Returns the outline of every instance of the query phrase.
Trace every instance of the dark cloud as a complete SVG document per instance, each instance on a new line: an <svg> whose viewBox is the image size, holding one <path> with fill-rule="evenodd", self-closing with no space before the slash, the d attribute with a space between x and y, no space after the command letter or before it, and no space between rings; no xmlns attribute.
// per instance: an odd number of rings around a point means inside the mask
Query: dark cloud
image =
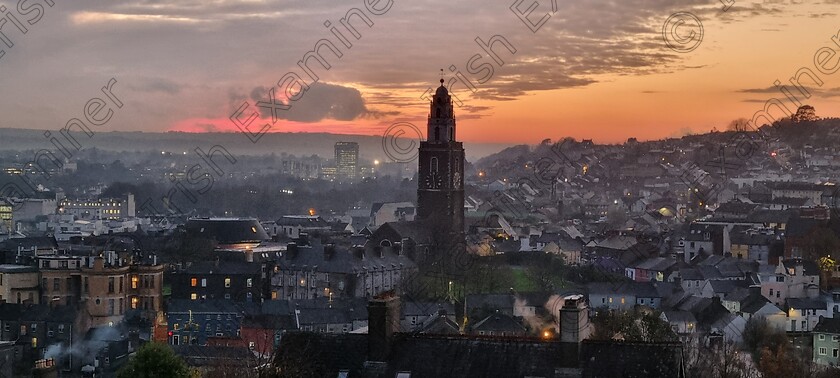
<svg viewBox="0 0 840 378"><path fill-rule="evenodd" d="M280 98L275 99L292 107L287 110L276 110L278 118L291 121L309 123L313 123L328 119L343 121L351 121L363 117L377 118L392 114L398 114L398 112L381 112L368 109L360 91L354 88L320 82L312 84L299 100L288 102ZM269 89L265 87L258 87L251 90L250 97L254 104L260 101L269 102ZM272 110L261 106L260 110L262 117L267 119L272 117Z"/></svg>

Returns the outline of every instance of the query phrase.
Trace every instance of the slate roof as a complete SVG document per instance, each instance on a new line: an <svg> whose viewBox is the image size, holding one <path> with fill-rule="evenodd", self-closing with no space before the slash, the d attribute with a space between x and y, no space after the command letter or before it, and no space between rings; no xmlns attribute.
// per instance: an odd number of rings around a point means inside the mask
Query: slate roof
<svg viewBox="0 0 840 378"><path fill-rule="evenodd" d="M31 304L0 303L0 320L13 321L40 321L66 323L74 321L78 310L75 306L61 306L54 308L50 308L50 306L45 304L29 305Z"/></svg>
<svg viewBox="0 0 840 378"><path fill-rule="evenodd" d="M678 342L664 343L644 343L586 340L581 344L580 357L580 366L583 370L582 378L609 377L656 377L685 378L686 363L683 356L682 344Z"/></svg>
<svg viewBox="0 0 840 378"><path fill-rule="evenodd" d="M248 365L248 362L254 362L254 356L248 348L244 347L212 346L186 345L180 345L178 346L171 346L176 354L180 356L191 366L235 365L236 366Z"/></svg>
<svg viewBox="0 0 840 378"><path fill-rule="evenodd" d="M412 268L417 265L407 256L385 251L381 256L374 253L366 253L364 259L358 258L353 255L354 252L340 247L330 247L320 244L308 246L297 246L297 253L291 253L287 251L278 261L281 270L295 270L305 268L313 269L317 272L342 273L346 274L367 269L380 269L384 266L390 268L399 267ZM329 257L325 255L325 248L334 248L334 252Z"/></svg>
<svg viewBox="0 0 840 378"><path fill-rule="evenodd" d="M211 261L202 261L200 262L195 262L185 269L183 273L201 275L209 274L232 275L257 275L261 274L261 263L252 263L241 261L226 261L222 263L218 263Z"/></svg>
<svg viewBox="0 0 840 378"><path fill-rule="evenodd" d="M407 301L401 301L403 308L402 306L401 312L402 316L427 316L438 313L441 310L448 314L454 314L455 312L454 305L448 302L437 303L433 302Z"/></svg>
<svg viewBox="0 0 840 378"><path fill-rule="evenodd" d="M523 325L513 317L503 314L497 313L486 317L472 325L471 330L475 332L483 331L486 332L498 332L519 333L523 333L527 331Z"/></svg>
<svg viewBox="0 0 840 378"><path fill-rule="evenodd" d="M752 295L742 302L741 303L741 312L745 313L754 314L762 308L768 303L771 303L768 299L763 296L759 294L754 294L756 295Z"/></svg>
<svg viewBox="0 0 840 378"><path fill-rule="evenodd" d="M58 245L56 241L53 237L27 237L25 238L16 238L10 239L0 242L0 250L11 251L17 251L18 247L28 249L34 246L40 249L57 249Z"/></svg>
<svg viewBox="0 0 840 378"><path fill-rule="evenodd" d="M417 328L416 332L428 334L441 335L456 335L460 334L460 325L449 318L449 316L445 314L439 314L429 318Z"/></svg>
<svg viewBox="0 0 840 378"><path fill-rule="evenodd" d="M260 223L255 219L215 218L193 218L188 220L185 226L187 232L194 235L216 240L219 244L230 244L259 242L271 239L270 238Z"/></svg>
<svg viewBox="0 0 840 378"><path fill-rule="evenodd" d="M821 221L811 218L794 217L790 219L786 226L785 233L785 237L805 237L822 223Z"/></svg>
<svg viewBox="0 0 840 378"><path fill-rule="evenodd" d="M297 325L295 319L290 315L284 315L280 316L272 314L266 314L264 315L249 315L244 318L241 323L242 328L270 329L275 330L290 330L297 329Z"/></svg>
<svg viewBox="0 0 840 378"><path fill-rule="evenodd" d="M284 216L275 221L275 224L282 226L298 226L306 228L329 228L330 224L320 217L318 216Z"/></svg>
<svg viewBox="0 0 840 378"><path fill-rule="evenodd" d="M796 259L790 259L786 260L783 260L782 263L785 268L788 269L794 268L799 265L802 265L804 274L807 276L815 276L819 275L819 268L816 262L808 260Z"/></svg>
<svg viewBox="0 0 840 378"><path fill-rule="evenodd" d="M740 214L745 216L751 212L758 207L758 205L749 203L735 202L727 202L721 204L715 211L715 215L722 214Z"/></svg>
<svg viewBox="0 0 840 378"><path fill-rule="evenodd" d="M825 310L827 307L824 301L807 298L786 298L786 305L788 308L801 309L820 309Z"/></svg>
<svg viewBox="0 0 840 378"><path fill-rule="evenodd" d="M666 317L669 322L697 322L694 316L691 312L687 311L677 310L679 311L663 311L664 316Z"/></svg>
<svg viewBox="0 0 840 378"><path fill-rule="evenodd" d="M633 265L633 267L639 269L655 271L659 272L668 270L669 269L676 265L677 261L672 258L658 257L643 260Z"/></svg>
<svg viewBox="0 0 840 378"><path fill-rule="evenodd" d="M745 288L746 286L745 281L723 280L712 280L708 282L710 283L712 289L714 294L727 294L732 292L739 288Z"/></svg>
<svg viewBox="0 0 840 378"><path fill-rule="evenodd" d="M840 334L840 317L828 318L823 317L815 327L813 332L830 333L835 334Z"/></svg>
<svg viewBox="0 0 840 378"><path fill-rule="evenodd" d="M234 313L238 314L253 313L257 313L259 304L236 302L230 300L220 299L203 299L199 300L179 299L171 299L167 304L167 313L171 314L176 313L188 313L192 310L192 313Z"/></svg>

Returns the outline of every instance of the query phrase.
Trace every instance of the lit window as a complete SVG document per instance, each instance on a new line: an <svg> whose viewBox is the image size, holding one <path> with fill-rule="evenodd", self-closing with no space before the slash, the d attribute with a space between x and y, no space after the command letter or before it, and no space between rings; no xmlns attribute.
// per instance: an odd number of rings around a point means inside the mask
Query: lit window
<svg viewBox="0 0 840 378"><path fill-rule="evenodd" d="M230 288L231 286L231 279L229 278L225 278L224 283L226 288Z"/></svg>
<svg viewBox="0 0 840 378"><path fill-rule="evenodd" d="M139 277L135 275L131 277L131 285L132 289L137 289L138 287L139 281Z"/></svg>
<svg viewBox="0 0 840 378"><path fill-rule="evenodd" d="M206 278L202 278L201 283L201 287L206 287L207 285L207 280Z"/></svg>
<svg viewBox="0 0 840 378"><path fill-rule="evenodd" d="M136 309L138 305L139 301L139 298L137 297L132 297L131 300L131 307L132 309Z"/></svg>
<svg viewBox="0 0 840 378"><path fill-rule="evenodd" d="M246 285L248 288L252 287L252 278L248 278L246 281Z"/></svg>
<svg viewBox="0 0 840 378"><path fill-rule="evenodd" d="M197 298L197 294L195 293L191 293L190 297L192 301L193 300L196 300Z"/></svg>
<svg viewBox="0 0 840 378"><path fill-rule="evenodd" d="M193 277L190 281L191 287L196 287L198 285L198 281L197 278Z"/></svg>

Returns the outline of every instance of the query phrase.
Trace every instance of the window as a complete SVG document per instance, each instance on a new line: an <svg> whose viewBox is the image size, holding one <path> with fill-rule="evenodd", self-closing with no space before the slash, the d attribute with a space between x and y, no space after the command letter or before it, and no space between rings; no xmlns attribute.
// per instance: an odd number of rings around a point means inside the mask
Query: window
<svg viewBox="0 0 840 378"><path fill-rule="evenodd" d="M248 278L246 281L246 285L248 288L252 287L253 282L252 278Z"/></svg>
<svg viewBox="0 0 840 378"><path fill-rule="evenodd" d="M776 294L776 298L780 298L780 291L777 291Z"/></svg>
<svg viewBox="0 0 840 378"><path fill-rule="evenodd" d="M606 298L602 298L602 304L606 303Z"/></svg>
<svg viewBox="0 0 840 378"><path fill-rule="evenodd" d="M198 279L194 277L190 279L190 286L192 287L196 287L198 284Z"/></svg>
<svg viewBox="0 0 840 378"><path fill-rule="evenodd" d="M131 277L131 288L133 289L137 289L139 285L139 277L135 275Z"/></svg>
<svg viewBox="0 0 840 378"><path fill-rule="evenodd" d="M124 288L124 277L119 277L119 293L122 293Z"/></svg>
<svg viewBox="0 0 840 378"><path fill-rule="evenodd" d="M231 279L229 278L225 278L224 281L225 288L230 288L231 286Z"/></svg>
<svg viewBox="0 0 840 378"><path fill-rule="evenodd" d="M206 278L202 278L201 281L201 287L206 287L207 285L207 280Z"/></svg>
<svg viewBox="0 0 840 378"><path fill-rule="evenodd" d="M775 289L771 288L769 290L769 295L772 296L774 295L774 290Z"/></svg>
<svg viewBox="0 0 840 378"><path fill-rule="evenodd" d="M43 286L44 290L47 290L48 286L48 279L46 278L42 278L42 288ZM1 275L0 275L1 278L3 276Z"/></svg>
<svg viewBox="0 0 840 378"><path fill-rule="evenodd" d="M833 335L831 340L835 342L840 341L840 336L836 335Z"/></svg>
<svg viewBox="0 0 840 378"><path fill-rule="evenodd" d="M114 277L109 277L108 280L108 293L114 293L115 286L115 282Z"/></svg>
<svg viewBox="0 0 840 378"><path fill-rule="evenodd" d="M131 308L133 309L137 309L139 300L138 297L132 297L131 300Z"/></svg>
<svg viewBox="0 0 840 378"><path fill-rule="evenodd" d="M64 333L64 324L59 324L58 327L58 332L60 333Z"/></svg>
<svg viewBox="0 0 840 378"><path fill-rule="evenodd" d="M60 279L58 278L54 278L53 283L53 291L59 291L60 289Z"/></svg>
<svg viewBox="0 0 840 378"><path fill-rule="evenodd" d="M108 311L109 315L114 315L115 313L115 304L114 299L109 299L108 306L109 306L109 310Z"/></svg>
<svg viewBox="0 0 840 378"><path fill-rule="evenodd" d="M833 348L832 351L832 355L834 358L838 358L839 354L838 355L838 350L837 348Z"/></svg>
<svg viewBox="0 0 840 378"><path fill-rule="evenodd" d="M225 299L230 299L231 297L229 293L226 293L224 296Z"/></svg>
<svg viewBox="0 0 840 378"><path fill-rule="evenodd" d="M826 355L827 353L827 349L824 347L819 347L818 351L819 355Z"/></svg>
<svg viewBox="0 0 840 378"><path fill-rule="evenodd" d="M820 341L824 341L825 339L825 335L823 334L819 334L818 337Z"/></svg>
<svg viewBox="0 0 840 378"><path fill-rule="evenodd" d="M191 299L192 300L196 300L198 298L196 293L191 293L190 297Z"/></svg>

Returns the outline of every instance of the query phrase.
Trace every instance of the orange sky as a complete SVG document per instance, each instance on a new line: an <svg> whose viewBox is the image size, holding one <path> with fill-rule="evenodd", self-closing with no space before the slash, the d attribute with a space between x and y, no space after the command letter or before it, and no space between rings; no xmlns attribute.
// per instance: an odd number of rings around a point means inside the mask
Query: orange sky
<svg viewBox="0 0 840 378"><path fill-rule="evenodd" d="M630 137L656 139L723 129L734 119L752 116L768 99L782 95L771 87L776 79L786 82L801 67L814 67L814 54L820 47L831 47L840 54L840 46L830 40L840 32L836 4L826 0L769 1L739 1L725 13L715 0L685 0L675 4L653 4L645 0L561 2L544 27L533 33L510 11L510 1L392 0L392 8L384 15L370 15L373 27L360 26L361 37L331 61L332 69L318 71L320 82L271 128L276 132L320 132L378 135L395 122L410 122L424 130L429 105L419 97L430 86L437 86L438 70L454 65L462 72L472 54L483 53L473 40L501 34L516 45L517 54L500 53L506 62L476 94L456 90L466 105L457 109L459 139L467 142L532 143L565 137L619 143ZM8 33L16 45L0 61L0 86L14 90L0 91L1 126L55 130L81 113L86 100L98 94L98 88L112 77L119 80L115 91L127 104L105 128L109 131L239 131L228 118L240 104L249 103L248 115L286 72L297 69L298 60L321 39L331 37L324 20L336 23L350 9L365 6L362 0L344 0L303 2L235 0L220 2L162 0L154 3L132 0L105 2L82 0L51 9L25 36ZM671 14L682 11L694 12L704 25L704 40L695 50L683 54L669 50L662 38L662 26ZM824 82L805 103L815 106L818 116L839 116L840 74L819 75ZM552 12L549 0L536 0L535 15ZM272 120L266 113L253 127ZM691 29L675 29L683 37Z"/></svg>

